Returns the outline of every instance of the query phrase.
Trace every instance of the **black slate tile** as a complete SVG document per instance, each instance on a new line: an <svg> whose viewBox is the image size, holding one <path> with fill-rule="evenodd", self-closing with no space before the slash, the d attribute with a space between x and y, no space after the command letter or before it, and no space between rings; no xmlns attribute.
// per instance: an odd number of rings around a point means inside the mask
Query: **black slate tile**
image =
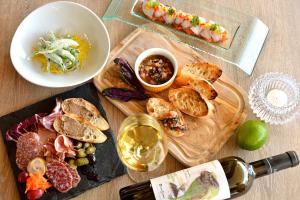
<svg viewBox="0 0 300 200"><path fill-rule="evenodd" d="M96 106L103 117L107 120L107 117L105 111L102 106L95 87L92 83L88 83L72 90L56 95L24 108L1 117L0 120L0 127L11 165L16 180L17 182L17 176L20 171L15 162L16 142L7 142L5 139L5 134L7 129L26 118L38 113L50 113L56 104L56 98L58 97L62 99L77 97L83 98ZM42 200L65 200L77 196L85 191L98 186L113 179L114 178L122 175L125 173L125 169L118 157L115 145L113 134L111 129L104 131L108 139L104 144L96 144L96 155L97 161L95 165L99 178L97 181L89 180L81 172L81 170L78 170L81 177L81 181L77 187L72 189L66 193L61 193L53 188L50 189L43 195ZM25 184L16 183L19 191L21 199L26 199L25 190Z"/></svg>

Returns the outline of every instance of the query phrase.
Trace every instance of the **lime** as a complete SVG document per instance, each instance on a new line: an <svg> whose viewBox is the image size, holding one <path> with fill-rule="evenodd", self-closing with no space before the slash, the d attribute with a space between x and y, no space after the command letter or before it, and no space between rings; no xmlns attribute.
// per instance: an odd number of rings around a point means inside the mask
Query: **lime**
<svg viewBox="0 0 300 200"><path fill-rule="evenodd" d="M269 135L267 127L265 122L258 120L249 120L240 126L237 132L237 142L239 146L243 149L249 150L251 151L256 150L263 146L266 142L268 138Z"/></svg>

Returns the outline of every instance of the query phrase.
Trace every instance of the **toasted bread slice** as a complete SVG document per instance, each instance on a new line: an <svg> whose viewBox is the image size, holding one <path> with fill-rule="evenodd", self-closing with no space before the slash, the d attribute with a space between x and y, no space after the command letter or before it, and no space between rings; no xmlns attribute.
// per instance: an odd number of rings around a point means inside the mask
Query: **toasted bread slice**
<svg viewBox="0 0 300 200"><path fill-rule="evenodd" d="M199 93L192 89L187 87L181 87L183 88L173 89L169 90L169 100L181 111L191 116L196 117L200 117L204 116L208 114L208 107L206 103Z"/></svg>
<svg viewBox="0 0 300 200"><path fill-rule="evenodd" d="M189 64L185 65L180 68L179 74L177 77L175 82L179 85L184 86L182 85L187 85L189 80L192 79L204 79L212 83L216 81L222 74L222 71L217 65L208 63L206 62L197 62L199 63Z"/></svg>
<svg viewBox="0 0 300 200"><path fill-rule="evenodd" d="M62 109L64 113L69 114L77 115L89 122L89 123L103 131L109 129L109 125L105 119L101 116L98 110L94 105L87 101L81 98L71 98L64 100L62 104Z"/></svg>
<svg viewBox="0 0 300 200"><path fill-rule="evenodd" d="M102 133L99 129L91 125L84 120L81 119L83 118L76 115L69 114L65 114L61 116L56 118L54 122L53 126L56 131L61 134L80 141L92 143L103 143L107 139L106 135Z"/></svg>
<svg viewBox="0 0 300 200"><path fill-rule="evenodd" d="M184 135L184 131L186 130L186 125L183 117L181 113L175 106L168 102L162 99L158 98L150 98L147 103L146 108L147 106L147 112L152 116L158 119L164 128L167 133L175 137L179 137L183 135ZM170 122L174 119L177 121L172 121L176 123L172 125Z"/></svg>
<svg viewBox="0 0 300 200"><path fill-rule="evenodd" d="M199 93L204 97L205 97L209 100L212 100L216 98L218 94L215 89L213 85L208 81L207 81L204 79L192 79L188 81L190 87Z"/></svg>

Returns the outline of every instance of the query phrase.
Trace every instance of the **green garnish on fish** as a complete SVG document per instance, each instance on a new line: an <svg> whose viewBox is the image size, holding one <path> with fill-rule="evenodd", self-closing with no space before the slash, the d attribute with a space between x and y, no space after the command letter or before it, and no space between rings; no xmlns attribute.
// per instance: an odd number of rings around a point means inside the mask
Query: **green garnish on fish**
<svg viewBox="0 0 300 200"><path fill-rule="evenodd" d="M193 16L192 21L191 19L191 24L194 26L198 26L200 23L199 17L197 16Z"/></svg>
<svg viewBox="0 0 300 200"><path fill-rule="evenodd" d="M168 10L168 14L171 15L175 14L176 10L174 7L170 7Z"/></svg>
<svg viewBox="0 0 300 200"><path fill-rule="evenodd" d="M213 24L210 26L210 30L215 32L219 33L223 32L221 30L221 26L218 24Z"/></svg>
<svg viewBox="0 0 300 200"><path fill-rule="evenodd" d="M154 8L159 5L159 1L157 0L149 0L148 5L149 7Z"/></svg>

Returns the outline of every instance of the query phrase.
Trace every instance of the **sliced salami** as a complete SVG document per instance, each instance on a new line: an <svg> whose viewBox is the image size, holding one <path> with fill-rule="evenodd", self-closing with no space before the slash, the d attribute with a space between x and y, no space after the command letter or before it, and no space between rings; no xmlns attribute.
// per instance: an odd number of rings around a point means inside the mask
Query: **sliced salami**
<svg viewBox="0 0 300 200"><path fill-rule="evenodd" d="M73 180L72 185L72 187L77 187L77 186L79 183L81 179L79 175L77 170L73 168L67 163L65 163L65 164L69 170L72 175Z"/></svg>
<svg viewBox="0 0 300 200"><path fill-rule="evenodd" d="M73 182L73 177L70 171L67 166L63 162L56 160L51 160L46 162L48 163L46 164L47 168L46 174L48 178L53 185L58 191L63 192L67 192L72 188Z"/></svg>
<svg viewBox="0 0 300 200"><path fill-rule="evenodd" d="M21 136L20 136L17 142L16 157L16 163L18 167L22 170L25 170L29 162L36 157L42 157L44 153L44 148L42 143L38 134L34 132L29 132L25 134Z"/></svg>

